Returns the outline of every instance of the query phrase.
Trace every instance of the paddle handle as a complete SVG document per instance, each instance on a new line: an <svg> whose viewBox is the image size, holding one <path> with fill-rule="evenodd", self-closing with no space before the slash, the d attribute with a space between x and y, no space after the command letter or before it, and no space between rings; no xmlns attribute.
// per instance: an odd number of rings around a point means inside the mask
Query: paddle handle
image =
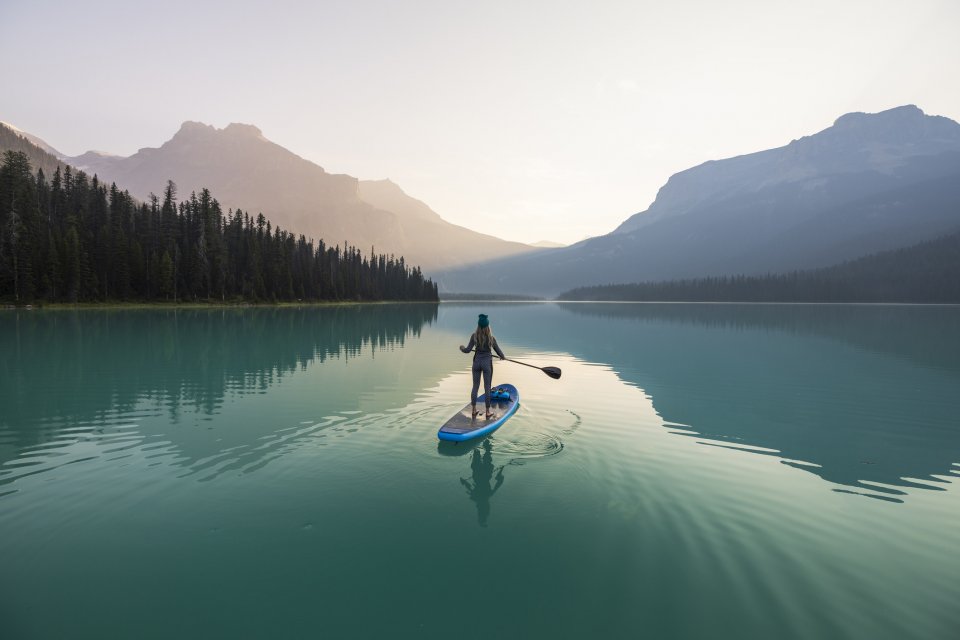
<svg viewBox="0 0 960 640"><path fill-rule="evenodd" d="M543 369L540 367L533 365L514 360L507 358L501 358L504 360L512 362L526 366L539 369ZM476 353L476 351L478 350L474 349L470 351Z"/></svg>

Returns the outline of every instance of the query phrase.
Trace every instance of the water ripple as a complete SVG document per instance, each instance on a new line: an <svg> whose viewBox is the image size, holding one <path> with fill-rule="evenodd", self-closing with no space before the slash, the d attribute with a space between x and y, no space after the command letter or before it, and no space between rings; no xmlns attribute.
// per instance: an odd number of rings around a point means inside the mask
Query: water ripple
<svg viewBox="0 0 960 640"><path fill-rule="evenodd" d="M581 417L576 413L570 410L564 410L569 420L568 425L562 428L545 431L517 428L508 430L502 429L495 432L491 437L497 454L511 458L507 464L520 465L527 461L559 455L565 448L565 439L575 433L582 423ZM539 425L549 421L541 419L532 409L529 416L525 416L532 422Z"/></svg>

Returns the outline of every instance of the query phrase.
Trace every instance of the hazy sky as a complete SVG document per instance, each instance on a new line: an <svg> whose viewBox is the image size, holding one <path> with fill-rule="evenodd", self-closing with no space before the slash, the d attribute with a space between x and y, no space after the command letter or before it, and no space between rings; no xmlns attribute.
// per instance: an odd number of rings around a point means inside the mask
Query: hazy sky
<svg viewBox="0 0 960 640"><path fill-rule="evenodd" d="M927 112L960 120L960 1L942 0L668 2L458 1L335 2L71 1L0 0L0 118L39 136L68 155L95 148L125 155L167 141L186 119L222 127L231 122L255 123L270 139L334 172L369 179L389 177L450 221L509 239L573 241L610 231L626 217L647 207L670 174L702 162L773 147L826 128L838 115L915 103Z"/></svg>

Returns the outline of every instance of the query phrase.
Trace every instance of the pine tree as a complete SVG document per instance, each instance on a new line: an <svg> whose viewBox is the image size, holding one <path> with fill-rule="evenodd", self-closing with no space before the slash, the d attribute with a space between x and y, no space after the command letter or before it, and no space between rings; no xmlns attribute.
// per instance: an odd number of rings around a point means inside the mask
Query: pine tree
<svg viewBox="0 0 960 640"><path fill-rule="evenodd" d="M224 215L217 200L205 189L178 204L175 183L168 181L162 199L152 196L147 203L136 203L128 192L71 169L57 167L49 184L42 170L32 176L28 158L7 154L0 169L0 299L23 303L36 299L74 301L132 299L179 299L320 300L436 299L436 284L424 280L419 268L409 268L401 257L377 255L372 247L369 258L348 244L329 246L274 226L262 213L253 218L239 209Z"/></svg>
<svg viewBox="0 0 960 640"><path fill-rule="evenodd" d="M159 264L159 293L165 299L170 300L174 293L174 266L173 261L168 251L164 251Z"/></svg>

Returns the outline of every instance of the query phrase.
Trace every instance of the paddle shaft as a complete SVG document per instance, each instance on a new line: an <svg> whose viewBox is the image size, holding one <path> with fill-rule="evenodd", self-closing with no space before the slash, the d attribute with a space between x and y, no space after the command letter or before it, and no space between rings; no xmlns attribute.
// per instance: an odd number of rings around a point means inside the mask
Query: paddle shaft
<svg viewBox="0 0 960 640"><path fill-rule="evenodd" d="M554 379L559 379L561 375L561 370L556 367L542 367L507 358L501 358L504 360L525 366L541 370L545 374ZM476 352L476 348L472 351Z"/></svg>
<svg viewBox="0 0 960 640"><path fill-rule="evenodd" d="M538 366L518 361L507 358L504 358L504 360L525 366L542 370L544 368Z"/></svg>

